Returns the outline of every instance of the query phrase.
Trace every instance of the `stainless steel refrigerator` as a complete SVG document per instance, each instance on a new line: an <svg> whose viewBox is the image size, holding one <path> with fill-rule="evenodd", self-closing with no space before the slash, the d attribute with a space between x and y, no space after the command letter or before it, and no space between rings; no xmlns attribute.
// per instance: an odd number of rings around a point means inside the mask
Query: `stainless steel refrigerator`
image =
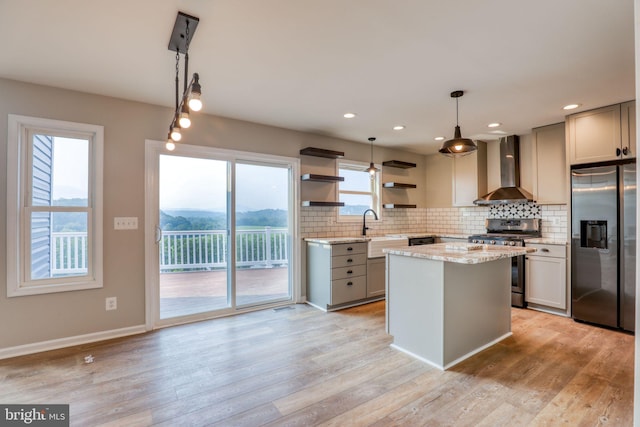
<svg viewBox="0 0 640 427"><path fill-rule="evenodd" d="M581 168L572 168L571 173L571 269L572 315L574 319L601 325L633 331L635 323L635 259L636 237L636 162L626 163L606 164Z"/></svg>

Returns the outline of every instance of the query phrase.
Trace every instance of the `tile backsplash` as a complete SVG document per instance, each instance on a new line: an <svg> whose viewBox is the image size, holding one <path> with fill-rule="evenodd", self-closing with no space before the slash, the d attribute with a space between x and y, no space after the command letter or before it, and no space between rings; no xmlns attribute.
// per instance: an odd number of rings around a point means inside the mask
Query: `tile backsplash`
<svg viewBox="0 0 640 427"><path fill-rule="evenodd" d="M488 218L531 218L529 219L541 218L541 207L534 203L528 203L524 204L517 204L495 205L490 206Z"/></svg>
<svg viewBox="0 0 640 427"><path fill-rule="evenodd" d="M538 205L534 203L527 204L518 204L453 208L384 209L381 213L381 221L374 221L371 215L367 217L368 234L372 236L399 233L416 233L427 232L471 235L485 232L485 218L542 218L542 237L561 239L567 239L567 205ZM336 207L301 207L301 237L344 237L361 235L362 220L351 222L337 221Z"/></svg>

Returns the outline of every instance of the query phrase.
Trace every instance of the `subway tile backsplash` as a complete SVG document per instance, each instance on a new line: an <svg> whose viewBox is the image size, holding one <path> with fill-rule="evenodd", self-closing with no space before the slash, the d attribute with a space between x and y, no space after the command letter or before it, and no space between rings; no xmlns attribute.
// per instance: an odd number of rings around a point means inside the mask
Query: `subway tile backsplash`
<svg viewBox="0 0 640 427"><path fill-rule="evenodd" d="M542 218L542 236L562 240L567 239L567 230L568 222L566 205L538 205L534 203L522 204L452 208L382 209L380 221L374 221L372 216L367 215L367 234L372 236L399 233L417 233L426 232L471 235L485 232L485 218ZM327 207L301 207L301 237L340 237L357 236L361 234L362 221L337 222L337 208Z"/></svg>

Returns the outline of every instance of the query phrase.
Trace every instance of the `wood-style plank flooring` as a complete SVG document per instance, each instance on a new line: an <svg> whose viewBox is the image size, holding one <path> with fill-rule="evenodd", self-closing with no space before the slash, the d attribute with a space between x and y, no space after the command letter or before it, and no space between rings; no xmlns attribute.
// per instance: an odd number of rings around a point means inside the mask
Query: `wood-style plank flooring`
<svg viewBox="0 0 640 427"><path fill-rule="evenodd" d="M78 426L209 426L533 426L631 426L633 413L633 335L574 322L569 319L529 310L513 309L513 336L443 373L389 347L392 338L384 333L384 301L327 314L304 304L277 310L272 309L163 329L147 334L0 361L0 403L70 403L71 425ZM83 363L88 354L95 358L94 363Z"/></svg>

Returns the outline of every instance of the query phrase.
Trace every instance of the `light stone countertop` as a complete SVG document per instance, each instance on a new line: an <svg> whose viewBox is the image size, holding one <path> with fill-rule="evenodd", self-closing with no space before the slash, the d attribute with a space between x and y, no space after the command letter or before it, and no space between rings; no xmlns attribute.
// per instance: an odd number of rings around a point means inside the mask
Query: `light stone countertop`
<svg viewBox="0 0 640 427"><path fill-rule="evenodd" d="M366 237L318 237L314 238L305 238L304 241L311 242L323 244L335 244L358 243L367 243L370 239Z"/></svg>
<svg viewBox="0 0 640 427"><path fill-rule="evenodd" d="M488 262L504 258L509 258L535 252L535 248L519 247L511 247L483 245L479 245L467 243L438 243L440 244L394 248L383 249L384 253L388 254L420 258L449 262L465 264L476 264ZM465 250L466 248L480 246L482 249L472 250Z"/></svg>
<svg viewBox="0 0 640 427"><path fill-rule="evenodd" d="M566 239L547 238L543 237L541 238L537 238L527 239L525 243L525 245L528 243L538 244L557 245L566 245L567 243Z"/></svg>

